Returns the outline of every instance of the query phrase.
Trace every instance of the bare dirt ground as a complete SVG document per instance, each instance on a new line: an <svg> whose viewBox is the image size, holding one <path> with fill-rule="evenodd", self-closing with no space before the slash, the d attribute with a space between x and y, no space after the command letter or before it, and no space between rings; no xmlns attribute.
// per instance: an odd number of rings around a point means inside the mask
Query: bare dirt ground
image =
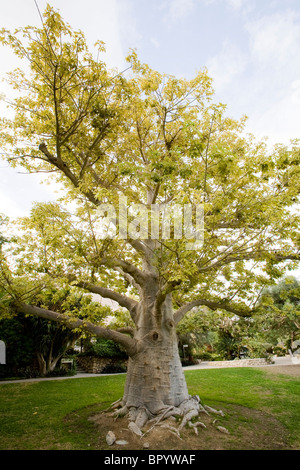
<svg viewBox="0 0 300 470"><path fill-rule="evenodd" d="M282 374L289 375L295 377L300 377L300 364L296 364L298 365L280 365L261 367L259 368L261 369L268 372L276 374Z"/></svg>
<svg viewBox="0 0 300 470"><path fill-rule="evenodd" d="M181 431L179 437L163 426L166 425L176 427L176 423L171 420L165 420L161 426L157 426L148 433L149 425L143 437L137 436L127 429L128 421L126 417L114 421L107 413L101 413L90 416L89 420L93 421L97 433L99 437L98 445L100 449L121 450L207 450L291 450L287 442L288 437L287 432L283 425L272 416L264 412L243 407L230 405L223 409L226 418L215 421L216 417L204 415L201 419L206 428L198 428L198 436L193 429L186 428ZM106 434L111 431L115 434L117 442L110 446L106 444ZM217 426L225 427L229 430L228 434L220 431ZM118 444L118 440L127 441L125 445Z"/></svg>

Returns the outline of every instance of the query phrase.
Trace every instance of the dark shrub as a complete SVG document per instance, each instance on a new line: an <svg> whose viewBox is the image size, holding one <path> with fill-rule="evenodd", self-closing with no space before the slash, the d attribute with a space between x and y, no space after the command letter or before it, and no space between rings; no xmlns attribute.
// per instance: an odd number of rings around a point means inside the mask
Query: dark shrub
<svg viewBox="0 0 300 470"><path fill-rule="evenodd" d="M109 364L105 366L101 373L106 374L121 373L125 373L127 370L126 366L122 364Z"/></svg>

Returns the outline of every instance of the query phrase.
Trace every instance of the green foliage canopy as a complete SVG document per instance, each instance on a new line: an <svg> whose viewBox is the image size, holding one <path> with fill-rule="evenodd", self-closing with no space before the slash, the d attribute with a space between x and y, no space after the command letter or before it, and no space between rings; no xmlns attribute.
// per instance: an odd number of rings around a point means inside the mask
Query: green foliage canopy
<svg viewBox="0 0 300 470"><path fill-rule="evenodd" d="M259 142L246 133L246 117L236 120L227 117L225 105L213 103L212 81L204 68L191 81L159 73L140 62L135 51L129 56L130 70L126 74L108 70L99 57L105 51L102 41L96 44L96 57L88 50L84 34L73 30L49 4L43 15L43 26L21 28L12 33L4 28L0 35L1 44L10 47L17 56L28 61L30 74L18 70L10 74L9 81L19 94L12 104L15 111L14 119L1 118L0 144L7 152L7 159L13 167L20 165L30 172L45 172L65 187L64 207L76 201L76 209L72 212L57 204L35 205L29 218L23 220L23 233L13 254L13 266L3 259L2 286L17 300L35 301L19 279L29 278L34 288L55 278L116 301L132 313L149 272L158 277L158 304L171 292L177 324L192 307L205 306L214 310L219 309L242 316L251 314L262 288L281 276L287 267L294 268L299 259L300 219L294 208L299 201L300 183L300 141L295 140L288 146L278 144L270 152L265 141ZM204 204L204 245L199 250L187 250L184 241L172 239L161 242L153 248L153 240L122 239L116 238L104 240L97 235L97 209L102 202L117 205L120 195L126 196L129 203L139 203L147 207L152 204L183 203ZM124 337L113 337L128 343Z"/></svg>

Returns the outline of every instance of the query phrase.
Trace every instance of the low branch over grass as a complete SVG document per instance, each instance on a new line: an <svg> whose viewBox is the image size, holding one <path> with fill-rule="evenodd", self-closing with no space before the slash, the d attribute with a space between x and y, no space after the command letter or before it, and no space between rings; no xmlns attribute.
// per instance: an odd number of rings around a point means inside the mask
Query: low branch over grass
<svg viewBox="0 0 300 470"><path fill-rule="evenodd" d="M129 356L136 352L136 341L125 334L106 328L95 325L88 321L70 317L68 315L59 313L46 309L22 303L19 303L17 308L24 313L37 316L63 324L67 327L73 329L80 328L83 330L105 339L109 339L115 341L124 347Z"/></svg>

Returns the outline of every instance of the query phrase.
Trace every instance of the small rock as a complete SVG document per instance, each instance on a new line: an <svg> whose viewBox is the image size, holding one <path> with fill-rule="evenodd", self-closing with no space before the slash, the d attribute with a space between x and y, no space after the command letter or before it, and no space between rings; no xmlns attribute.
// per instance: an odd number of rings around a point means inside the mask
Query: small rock
<svg viewBox="0 0 300 470"><path fill-rule="evenodd" d="M109 431L106 436L106 440L107 444L111 446L112 445L113 445L116 439L116 438L115 434L111 431Z"/></svg>
<svg viewBox="0 0 300 470"><path fill-rule="evenodd" d="M130 422L128 426L129 429L135 434L139 436L142 436L143 434L139 427L137 426L135 422Z"/></svg>
<svg viewBox="0 0 300 470"><path fill-rule="evenodd" d="M221 426L217 426L217 429L221 432L227 434L229 434L229 431L225 428Z"/></svg>
<svg viewBox="0 0 300 470"><path fill-rule="evenodd" d="M125 440L117 440L116 439L115 444L120 445L126 445L129 443Z"/></svg>
<svg viewBox="0 0 300 470"><path fill-rule="evenodd" d="M150 444L147 442L146 441L143 445L143 448L148 449L150 448Z"/></svg>

